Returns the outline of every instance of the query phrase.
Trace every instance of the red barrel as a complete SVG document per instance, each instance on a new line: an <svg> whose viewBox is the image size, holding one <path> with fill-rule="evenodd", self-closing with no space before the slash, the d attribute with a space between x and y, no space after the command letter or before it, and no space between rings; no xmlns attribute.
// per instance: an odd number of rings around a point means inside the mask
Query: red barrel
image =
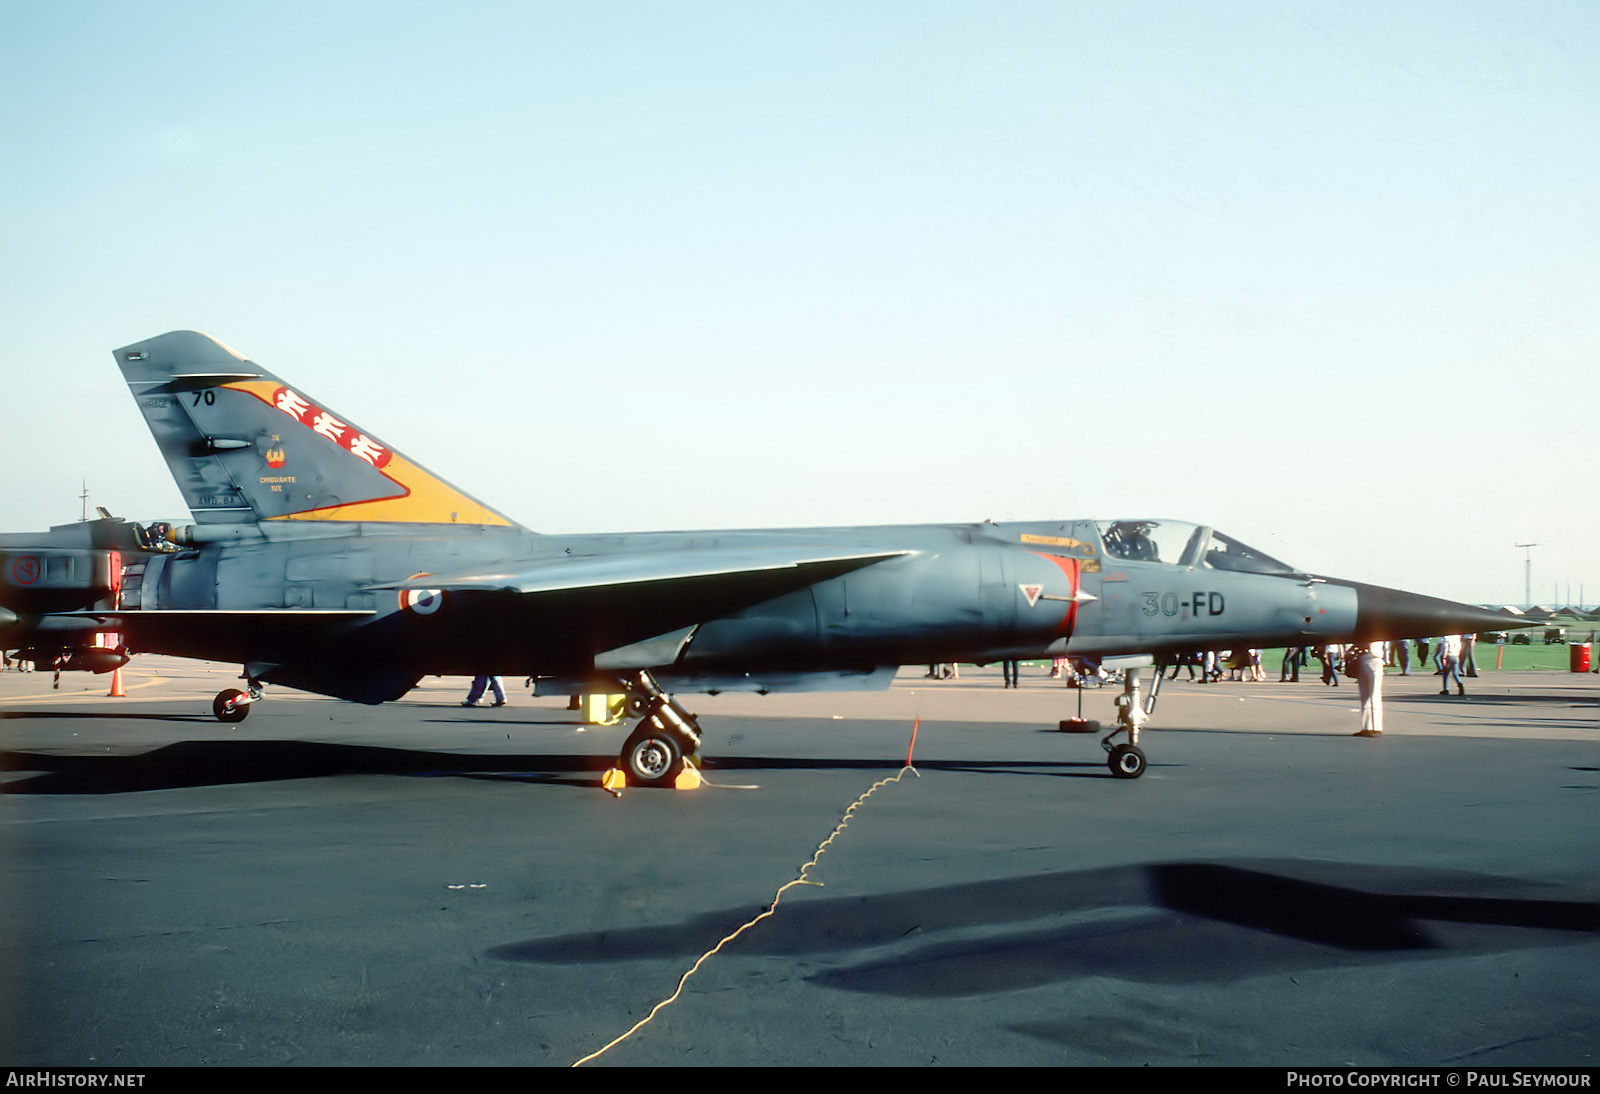
<svg viewBox="0 0 1600 1094"><path fill-rule="evenodd" d="M1570 671L1577 673L1586 673L1590 671L1591 659L1591 648L1589 643L1575 643L1569 646Z"/></svg>

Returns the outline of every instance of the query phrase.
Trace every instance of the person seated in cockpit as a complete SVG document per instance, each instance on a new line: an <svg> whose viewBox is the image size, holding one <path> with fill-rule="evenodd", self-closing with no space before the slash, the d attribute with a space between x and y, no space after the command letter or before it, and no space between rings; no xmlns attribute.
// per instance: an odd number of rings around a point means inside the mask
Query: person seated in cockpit
<svg viewBox="0 0 1600 1094"><path fill-rule="evenodd" d="M1134 526L1130 540L1130 544L1134 552L1133 557L1140 560L1159 561L1159 550L1148 534L1153 525L1142 523Z"/></svg>
<svg viewBox="0 0 1600 1094"><path fill-rule="evenodd" d="M1104 537L1107 552L1121 558L1135 560L1159 561L1159 550L1148 534L1153 525L1146 522L1125 521L1114 524Z"/></svg>

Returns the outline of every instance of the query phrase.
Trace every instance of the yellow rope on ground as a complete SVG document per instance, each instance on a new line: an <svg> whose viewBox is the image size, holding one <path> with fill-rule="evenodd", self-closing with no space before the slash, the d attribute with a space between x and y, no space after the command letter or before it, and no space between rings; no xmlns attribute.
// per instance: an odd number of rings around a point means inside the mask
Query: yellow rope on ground
<svg viewBox="0 0 1600 1094"><path fill-rule="evenodd" d="M646 1016L628 1030L598 1050L576 1061L570 1066L578 1067L599 1057L634 1034L654 1019L658 1013L678 999L688 981L702 965L729 943L763 920L774 915L784 893L795 886L810 885L821 887L823 883L809 880L807 875L839 834L847 827L853 812L881 787L898 781L908 772L920 776L911 765L909 752L906 764L896 775L878 781L850 805L833 831L818 847L809 861L802 866L796 878L778 889L772 902L763 912L739 927L698 958L688 971L684 973L671 996L657 1004Z"/></svg>

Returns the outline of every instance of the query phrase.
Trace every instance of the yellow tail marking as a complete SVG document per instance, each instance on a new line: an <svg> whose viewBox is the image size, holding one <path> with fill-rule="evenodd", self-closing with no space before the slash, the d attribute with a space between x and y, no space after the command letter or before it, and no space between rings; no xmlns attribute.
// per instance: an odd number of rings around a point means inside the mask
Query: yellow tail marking
<svg viewBox="0 0 1600 1094"><path fill-rule="evenodd" d="M450 487L396 452L381 473L407 490L405 496L371 500L288 514L270 519L295 520L442 523L509 526L511 522Z"/></svg>
<svg viewBox="0 0 1600 1094"><path fill-rule="evenodd" d="M512 522L470 498L386 445L382 447L388 458L377 470L397 486L398 495L297 512L265 519L324 521L433 523L511 526ZM273 395L287 386L278 381L240 381L220 386L247 393L278 410ZM285 412L288 417L304 427L307 423L292 413ZM306 400L312 411L318 408ZM351 459L361 459L359 455L350 454Z"/></svg>

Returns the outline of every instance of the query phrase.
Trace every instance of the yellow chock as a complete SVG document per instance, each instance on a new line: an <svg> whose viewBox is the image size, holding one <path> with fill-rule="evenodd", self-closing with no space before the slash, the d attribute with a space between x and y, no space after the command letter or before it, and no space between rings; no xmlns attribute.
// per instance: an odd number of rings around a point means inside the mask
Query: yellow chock
<svg viewBox="0 0 1600 1094"><path fill-rule="evenodd" d="M605 790L620 798L622 789L626 786L626 777L623 771L617 768L610 768L602 775L601 785Z"/></svg>
<svg viewBox="0 0 1600 1094"><path fill-rule="evenodd" d="M588 694L583 696L584 722L596 725L613 725L620 721L625 707L626 695Z"/></svg>
<svg viewBox="0 0 1600 1094"><path fill-rule="evenodd" d="M683 768L674 781L674 790L692 790L697 789L704 785L704 781L697 768L691 762L686 762Z"/></svg>
<svg viewBox="0 0 1600 1094"><path fill-rule="evenodd" d="M110 690L107 697L126 697L122 679L122 669L119 667L112 671Z"/></svg>

